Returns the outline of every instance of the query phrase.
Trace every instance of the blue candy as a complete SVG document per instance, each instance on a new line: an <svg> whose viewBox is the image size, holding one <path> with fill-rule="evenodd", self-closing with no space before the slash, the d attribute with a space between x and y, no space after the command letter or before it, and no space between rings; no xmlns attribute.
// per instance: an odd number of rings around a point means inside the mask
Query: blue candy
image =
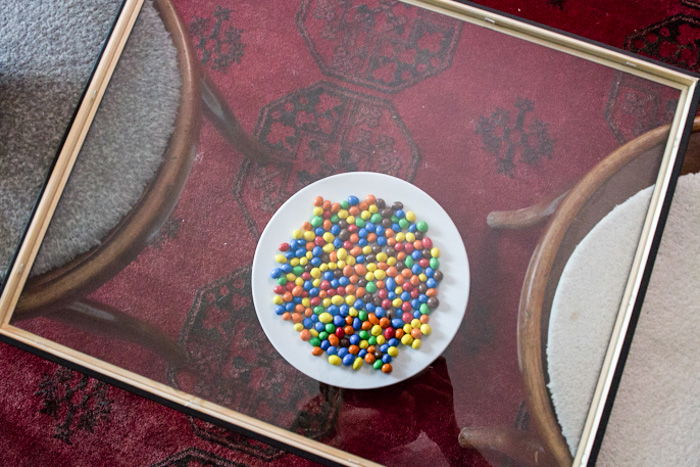
<svg viewBox="0 0 700 467"><path fill-rule="evenodd" d="M348 355L348 349L345 347L340 347L337 351L338 356L342 358L347 355Z"/></svg>
<svg viewBox="0 0 700 467"><path fill-rule="evenodd" d="M359 200L357 196L352 195L348 197L348 203L351 207L352 206L359 204Z"/></svg>
<svg viewBox="0 0 700 467"><path fill-rule="evenodd" d="M274 268L270 276L272 277L270 278L276 279L280 277L283 273L282 269L278 268Z"/></svg>
<svg viewBox="0 0 700 467"><path fill-rule="evenodd" d="M345 366L351 366L355 359L355 356L351 354L347 354L343 357L342 358L342 364Z"/></svg>

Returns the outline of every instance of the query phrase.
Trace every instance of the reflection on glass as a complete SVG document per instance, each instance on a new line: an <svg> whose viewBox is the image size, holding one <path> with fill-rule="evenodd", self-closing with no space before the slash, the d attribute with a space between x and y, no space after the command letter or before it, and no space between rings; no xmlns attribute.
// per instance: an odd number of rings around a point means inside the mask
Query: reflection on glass
<svg viewBox="0 0 700 467"><path fill-rule="evenodd" d="M50 0L46 2L13 2L3 5L3 26L0 31L0 99L2 106L0 121L0 238L0 289L45 181L80 98L121 4L121 0L103 0L88 8L79 1Z"/></svg>
<svg viewBox="0 0 700 467"><path fill-rule="evenodd" d="M237 2L229 9L208 3L178 0L173 11L168 2L146 3L96 119L13 322L18 326L176 388L335 447L383 463L407 463L417 458L456 465L512 459L525 463L537 449L548 459L566 462L574 443L560 428L547 391L547 368L518 367L518 353L544 359L550 308L562 271L575 247L614 206L655 181L665 136L649 147L640 147L635 137L671 121L679 93L649 81L398 2ZM353 392L319 384L290 366L270 345L258 324L250 293L251 264L258 236L276 209L298 189L327 175L356 170L378 171L408 180L435 198L455 221L468 252L472 279L468 311L456 337L443 356L416 377L384 389ZM537 250L555 252L538 289L525 287L528 265L556 205L567 205L566 193L588 175L586 202L556 217L564 232L555 244L546 244ZM596 165L627 142L626 162L600 172ZM523 289L539 298L537 313L526 313L520 300ZM70 236L72 254L58 255L48 250ZM213 437L227 437L227 432L201 425ZM546 395L543 406L532 403L536 392ZM182 47L183 30L193 48ZM200 111L206 118L197 136ZM638 244L638 223L630 242ZM620 260L628 271L630 256ZM186 28L172 27L181 19Z"/></svg>

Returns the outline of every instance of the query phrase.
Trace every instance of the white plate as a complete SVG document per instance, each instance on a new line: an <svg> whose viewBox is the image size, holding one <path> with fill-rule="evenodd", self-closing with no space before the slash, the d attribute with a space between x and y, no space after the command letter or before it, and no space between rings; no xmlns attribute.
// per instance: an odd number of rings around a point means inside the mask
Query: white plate
<svg viewBox="0 0 700 467"><path fill-rule="evenodd" d="M413 185L400 179L383 174L368 172L350 172L325 178L305 187L288 199L273 216L262 233L256 249L252 270L252 295L259 321L266 335L277 351L292 365L310 377L327 384L350 389L366 389L382 387L400 382L420 372L442 354L460 327L466 308L470 285L467 254L458 230L445 210L425 192ZM269 275L276 266L274 257L280 244L291 240L291 233L310 218L314 198L319 195L336 203L353 194L363 200L369 193L384 199L388 205L400 200L409 209L415 212L418 219L429 223L428 235L441 250L440 267L444 277L438 288L440 304L431 315L430 322L433 332L423 338L421 348L416 350L406 346L399 346L399 355L392 361L393 371L389 375L365 365L355 372L351 367L329 365L326 353L317 357L312 355L310 343L302 341L290 322L275 314L272 300L276 283Z"/></svg>

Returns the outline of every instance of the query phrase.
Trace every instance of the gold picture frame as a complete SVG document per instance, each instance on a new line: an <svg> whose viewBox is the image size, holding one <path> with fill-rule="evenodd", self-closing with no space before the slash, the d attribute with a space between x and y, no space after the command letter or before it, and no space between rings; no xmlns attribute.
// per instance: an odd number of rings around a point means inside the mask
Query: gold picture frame
<svg viewBox="0 0 700 467"><path fill-rule="evenodd" d="M247 432L343 465L374 465L370 461L191 395L26 331L10 324L13 312L28 277L30 270L89 128L144 0L125 0L124 5L85 94L21 245L0 297L0 335L4 340L87 372L166 404L207 419L239 427ZM401 0L406 3L562 52L680 90L680 100L674 116L652 199L614 330L574 462L575 465L585 465L595 457L597 436L609 410L610 396L614 391L621 372L618 364L626 351L627 338L634 315L641 305L640 292L648 278L649 265L658 243L659 228L667 212L681 152L685 145L697 100L698 77L639 58L485 9L448 0Z"/></svg>

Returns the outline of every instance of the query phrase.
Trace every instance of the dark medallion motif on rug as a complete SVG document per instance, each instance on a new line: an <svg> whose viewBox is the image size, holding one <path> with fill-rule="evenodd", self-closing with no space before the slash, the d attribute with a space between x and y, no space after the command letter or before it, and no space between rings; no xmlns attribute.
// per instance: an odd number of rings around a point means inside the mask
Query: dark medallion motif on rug
<svg viewBox="0 0 700 467"><path fill-rule="evenodd" d="M225 72L234 63L239 63L244 53L245 46L241 39L242 31L232 25L232 10L218 5L209 18L196 17L190 25L190 31L193 37L195 47L199 52L201 62L215 70Z"/></svg>
<svg viewBox="0 0 700 467"><path fill-rule="evenodd" d="M625 48L633 52L648 56L664 62L694 71L700 71L700 18L681 14L670 17L659 23L650 26L629 36L625 43Z"/></svg>
<svg viewBox="0 0 700 467"><path fill-rule="evenodd" d="M646 80L631 75L627 73L618 72L613 81L605 111L605 118L619 144L624 143L659 125L666 124L672 120L677 102L676 99L665 98L659 94L659 86Z"/></svg>
<svg viewBox="0 0 700 467"><path fill-rule="evenodd" d="M92 433L99 424L109 418L112 402L107 396L108 386L102 382L60 366L54 373L45 375L35 393L41 400L42 406L39 413L48 415L56 421L54 429L54 437L68 444L72 444L72 437L79 431L86 431Z"/></svg>
<svg viewBox="0 0 700 467"><path fill-rule="evenodd" d="M305 0L297 14L297 25L319 67L326 75L386 92L395 92L415 84L446 69L450 66L462 24L460 21L394 0Z"/></svg>
<svg viewBox="0 0 700 467"><path fill-rule="evenodd" d="M277 162L263 165L246 160L239 171L233 192L242 209L252 233L257 235L275 210L291 195L301 188L319 179L342 172L357 171L380 172L412 181L420 159L419 150L397 112L389 101L357 93L330 83L322 82L310 87L296 91L264 107L258 120L256 135L263 144L271 149L283 163Z"/></svg>
<svg viewBox="0 0 700 467"><path fill-rule="evenodd" d="M534 104L530 99L518 98L512 110L499 107L488 116L481 116L476 124L476 132L480 135L485 149L497 158L497 171L510 177L514 177L519 163L523 163L529 166L537 165L544 158L551 158L553 151L554 142L549 134L548 124L533 116Z"/></svg>
<svg viewBox="0 0 700 467"><path fill-rule="evenodd" d="M188 449L175 453L164 460L160 462L153 464L152 467L191 467L200 466L223 467L244 467L246 464L235 462L218 456L210 452L195 448L188 448Z"/></svg>
<svg viewBox="0 0 700 467"><path fill-rule="evenodd" d="M314 439L322 438L332 433L339 404L338 398L328 397L317 382L307 377L289 365L270 344L258 322L251 296L250 267L244 267L223 278L209 284L198 290L181 334L180 343L187 353L191 363L191 371L169 369L170 382L178 389L257 418ZM282 455L284 451L211 424L192 419L193 429L197 436L249 454L264 460L270 460Z"/></svg>

